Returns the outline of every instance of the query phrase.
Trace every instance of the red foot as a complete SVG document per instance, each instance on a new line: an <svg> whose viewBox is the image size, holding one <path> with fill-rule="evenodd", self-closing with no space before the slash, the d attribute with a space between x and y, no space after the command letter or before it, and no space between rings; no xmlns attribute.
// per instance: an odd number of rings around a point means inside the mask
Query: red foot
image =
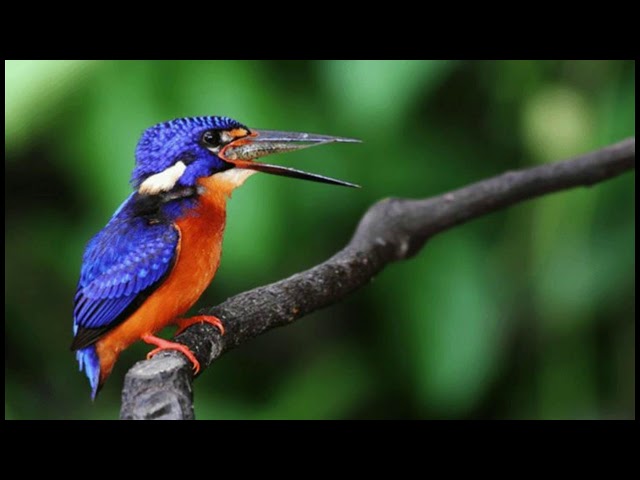
<svg viewBox="0 0 640 480"><path fill-rule="evenodd" d="M193 364L194 374L198 373L200 369L200 365L199 362L193 353L184 345L166 340L149 334L142 337L142 340L147 343L158 347L147 354L147 359L150 359L158 353L164 350L176 350L184 354L191 362Z"/></svg>
<svg viewBox="0 0 640 480"><path fill-rule="evenodd" d="M175 334L175 336L179 334L187 328L197 323L208 323L219 329L221 335L224 335L225 331L224 327L220 319L214 316L208 315L200 315L188 318L178 318L175 322L179 327Z"/></svg>

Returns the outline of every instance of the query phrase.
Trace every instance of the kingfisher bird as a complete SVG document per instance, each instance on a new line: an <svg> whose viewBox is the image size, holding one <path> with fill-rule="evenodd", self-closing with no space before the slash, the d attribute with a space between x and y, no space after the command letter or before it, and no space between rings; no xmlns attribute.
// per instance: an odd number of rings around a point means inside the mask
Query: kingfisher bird
<svg viewBox="0 0 640 480"><path fill-rule="evenodd" d="M220 116L204 116L176 119L152 126L142 134L135 151L135 164L130 181L133 191L115 212L105 227L88 242L83 255L80 277L74 300L72 350L89 380L93 400L109 375L120 353L139 339L157 347L148 354L147 359L165 349L181 351L193 363L194 375L200 368L198 360L186 346L154 335L168 325L178 325L177 334L194 323L207 322L217 327L224 335L224 327L220 319L213 316L182 317L210 284L219 265L226 218L226 203L232 192L254 173L261 172L351 187L355 184L286 167L256 162L259 157L334 142L360 142L355 139L313 134L251 129L231 118Z"/></svg>

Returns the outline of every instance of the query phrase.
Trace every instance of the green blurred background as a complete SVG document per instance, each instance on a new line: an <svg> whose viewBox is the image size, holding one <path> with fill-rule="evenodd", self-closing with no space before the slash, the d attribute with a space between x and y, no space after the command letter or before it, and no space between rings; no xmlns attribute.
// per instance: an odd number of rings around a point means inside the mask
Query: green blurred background
<svg viewBox="0 0 640 480"><path fill-rule="evenodd" d="M72 301L84 244L108 219L130 190L128 183L136 142L146 126L180 116L228 115L252 127L333 134L364 139L363 145L334 145L282 156L273 161L360 183L361 191L259 175L251 178L230 202L222 265L211 287L196 306L214 305L239 292L280 279L321 262L344 245L369 204L388 196L425 198L509 170L559 160L635 135L635 61L490 61L484 62L408 61L206 61L64 61L6 61L5 66L5 419L117 419L124 372L150 349L139 343L124 353L96 402L91 403L88 383L70 351ZM415 259L392 265L348 300L264 335L223 356L195 382L196 416L201 419L498 418L635 418L635 173L586 189L582 188L544 197L483 218L435 237Z"/></svg>

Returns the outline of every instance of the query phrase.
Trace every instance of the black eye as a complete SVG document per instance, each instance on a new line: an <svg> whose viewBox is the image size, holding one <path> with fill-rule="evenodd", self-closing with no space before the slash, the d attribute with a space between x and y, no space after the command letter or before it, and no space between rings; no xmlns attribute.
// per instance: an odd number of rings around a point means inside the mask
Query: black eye
<svg viewBox="0 0 640 480"><path fill-rule="evenodd" d="M220 132L215 130L210 130L204 132L202 136L202 142L207 146L211 146L215 147L220 145Z"/></svg>

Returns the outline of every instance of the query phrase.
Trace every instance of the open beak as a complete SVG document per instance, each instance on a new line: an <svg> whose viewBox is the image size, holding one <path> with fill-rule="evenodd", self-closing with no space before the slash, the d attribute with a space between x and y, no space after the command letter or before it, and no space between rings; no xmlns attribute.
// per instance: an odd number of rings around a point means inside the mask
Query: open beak
<svg viewBox="0 0 640 480"><path fill-rule="evenodd" d="M306 133L273 131L269 130L253 130L250 135L231 142L222 149L218 154L221 159L239 168L249 169L277 175L337 185L360 188L358 185L340 180L287 167L254 162L255 159L269 155L298 150L309 147L331 143L359 143L360 140L348 138Z"/></svg>

